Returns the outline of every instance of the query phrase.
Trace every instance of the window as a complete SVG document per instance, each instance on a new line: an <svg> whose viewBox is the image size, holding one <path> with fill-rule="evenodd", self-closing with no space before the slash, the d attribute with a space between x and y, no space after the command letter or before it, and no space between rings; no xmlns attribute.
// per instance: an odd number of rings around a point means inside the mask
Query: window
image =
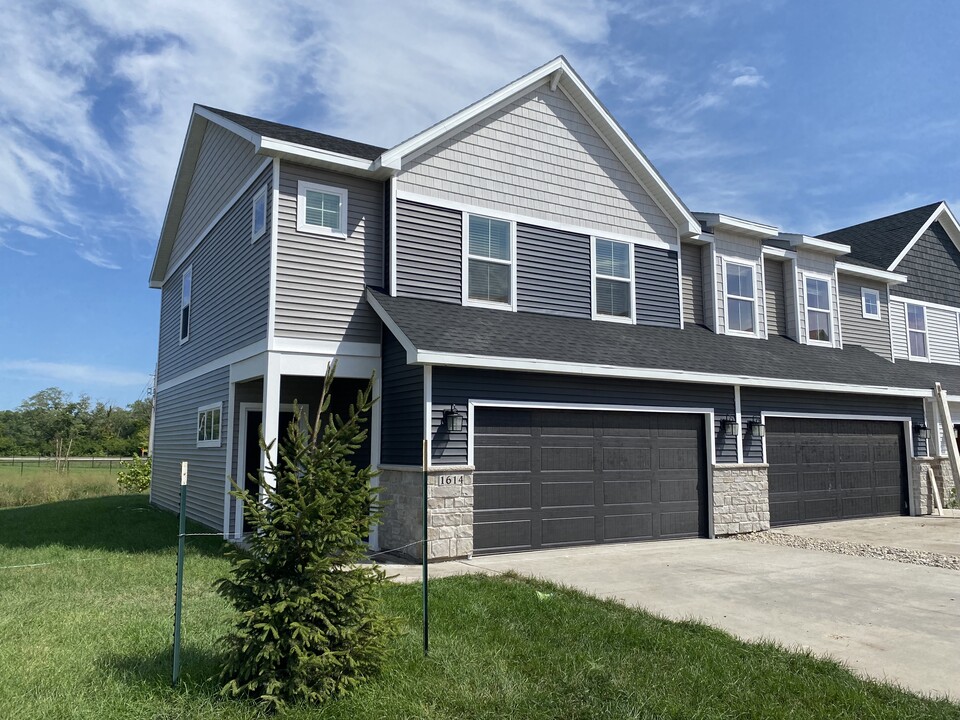
<svg viewBox="0 0 960 720"><path fill-rule="evenodd" d="M818 343L831 344L831 322L830 283L826 280L813 277L805 277L805 284L807 319L807 337L809 343Z"/></svg>
<svg viewBox="0 0 960 720"><path fill-rule="evenodd" d="M596 238L594 242L594 317L604 319L624 321L633 321L633 276L631 258L631 247L628 243Z"/></svg>
<svg viewBox="0 0 960 720"><path fill-rule="evenodd" d="M754 266L729 262L725 262L725 274L727 318L727 332L756 335L756 314Z"/></svg>
<svg viewBox="0 0 960 720"><path fill-rule="evenodd" d="M299 180L298 186L297 225L298 231L319 234L346 236L347 190Z"/></svg>
<svg viewBox="0 0 960 720"><path fill-rule="evenodd" d="M267 188L265 184L256 194L253 199L252 214L252 240L254 241L266 233L266 228Z"/></svg>
<svg viewBox="0 0 960 720"><path fill-rule="evenodd" d="M467 273L468 301L483 304L511 304L513 295L512 290L512 261L511 222L472 215L468 217L467 258Z"/></svg>
<svg viewBox="0 0 960 720"><path fill-rule="evenodd" d="M911 304L906 305L908 337L908 345L909 357L912 359L928 359L927 334L925 319L925 310L923 306Z"/></svg>
<svg viewBox="0 0 960 720"><path fill-rule="evenodd" d="M180 324L180 342L183 343L187 341L189 337L191 303L192 281L192 266L188 266L185 270L182 276L181 301Z"/></svg>
<svg viewBox="0 0 960 720"><path fill-rule="evenodd" d="M197 447L220 447L221 427L221 415L222 403L217 403L199 408L198 412L197 435Z"/></svg>
<svg viewBox="0 0 960 720"><path fill-rule="evenodd" d="M881 319L880 308L880 295L878 290L867 288L862 288L861 292L862 300L862 315L864 318Z"/></svg>

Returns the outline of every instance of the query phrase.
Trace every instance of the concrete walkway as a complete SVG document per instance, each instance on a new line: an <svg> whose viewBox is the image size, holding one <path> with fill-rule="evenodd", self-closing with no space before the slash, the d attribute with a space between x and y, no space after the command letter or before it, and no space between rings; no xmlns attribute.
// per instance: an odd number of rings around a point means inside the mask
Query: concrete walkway
<svg viewBox="0 0 960 720"><path fill-rule="evenodd" d="M918 551L960 556L960 516L954 516L941 517L936 515L914 517L900 516L863 519L775 528L776 532L802 537L900 548Z"/></svg>
<svg viewBox="0 0 960 720"><path fill-rule="evenodd" d="M772 640L789 647L803 647L839 660L861 675L896 683L918 692L960 698L960 572L852 556L726 540L687 540L681 541L600 546L491 556L430 565L430 578L474 572L501 573L510 570L564 584L601 597L617 599L671 619L695 618L747 640ZM419 582L420 566L390 565L385 569L399 581Z"/></svg>

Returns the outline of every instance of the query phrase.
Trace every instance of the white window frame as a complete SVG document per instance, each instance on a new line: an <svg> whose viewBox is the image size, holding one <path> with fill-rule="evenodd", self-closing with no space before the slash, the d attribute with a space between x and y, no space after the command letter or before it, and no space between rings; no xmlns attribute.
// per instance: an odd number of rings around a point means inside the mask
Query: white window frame
<svg viewBox="0 0 960 720"><path fill-rule="evenodd" d="M303 180L298 180L297 212L297 231L299 232L325 236L347 238L348 194L347 189ZM306 223L306 196L307 191L321 192L339 196L341 204L340 211L340 224L338 228L332 228Z"/></svg>
<svg viewBox="0 0 960 720"><path fill-rule="evenodd" d="M265 183L256 193L253 197L251 208L251 232L252 242L254 242L266 234L267 222L267 186ZM263 221L261 227L257 228L257 207L262 203L263 213Z"/></svg>
<svg viewBox="0 0 960 720"><path fill-rule="evenodd" d="M462 216L461 281L461 301L464 306L489 308L516 311L517 307L517 271L516 222L496 213L488 212L469 212L463 211ZM474 299L470 297L469 288L469 263L471 259L509 266L510 290L510 301L505 303ZM475 217L494 220L507 223L509 227L509 244L510 260L504 260L482 256L472 256L469 251L469 225L471 217Z"/></svg>
<svg viewBox="0 0 960 720"><path fill-rule="evenodd" d="M907 355L909 360L930 362L930 346L929 329L927 321L926 305L918 303L904 302L904 319L906 334ZM911 305L922 310L924 327L922 331L911 329L909 321L909 309ZM913 355L910 339L910 333L921 333L924 337L924 344L926 351L926 356Z"/></svg>
<svg viewBox="0 0 960 720"><path fill-rule="evenodd" d="M636 320L635 262L634 243L615 239L600 235L602 236L591 236L590 262L591 266L591 316L593 320L631 324L635 324ZM596 249L598 240L602 240L627 245L628 249L628 260L629 278L624 278L602 275L601 278L629 284L629 316L625 317L601 314L597 312L596 282L598 278L596 267Z"/></svg>
<svg viewBox="0 0 960 720"><path fill-rule="evenodd" d="M873 288L861 287L861 299L862 317L866 319L882 320L881 314L880 291ZM873 313L868 312L867 307L867 296L874 296L876 304L877 312Z"/></svg>
<svg viewBox="0 0 960 720"><path fill-rule="evenodd" d="M199 407L197 413L197 417L195 429L196 433L196 446L199 448L221 447L222 437L223 415L222 410L223 402L218 402ZM207 413L213 412L217 411L217 416L219 421L216 426L216 438L200 439L200 423Z"/></svg>
<svg viewBox="0 0 960 720"><path fill-rule="evenodd" d="M190 337L190 327L192 320L192 297L193 293L192 264L186 267L181 276L181 298L180 302L178 326L179 330L179 342L181 345L187 342ZM190 293L188 298L186 293L187 283L187 278L189 278ZM184 309L187 309L187 317L186 328L184 328Z"/></svg>
<svg viewBox="0 0 960 720"><path fill-rule="evenodd" d="M759 276L761 263L733 258L721 257L721 269L723 284L723 291L722 300L724 315L724 328L725 334L743 337L762 337L759 320L759 294L757 280ZM727 286L727 268L728 264L753 268L753 298L729 294ZM729 307L727 303L729 298L753 302L753 318L754 332L748 332L730 329Z"/></svg>
<svg viewBox="0 0 960 720"><path fill-rule="evenodd" d="M834 314L834 286L832 277L824 274L803 271L801 275L803 291L803 307L805 324L803 337L806 344L814 346L829 347L836 347L837 331ZM828 309L810 308L808 302L808 294L807 283L808 279L816 280L827 283L828 295ZM828 341L814 340L809 338L810 322L810 312L826 313L828 317L830 337Z"/></svg>

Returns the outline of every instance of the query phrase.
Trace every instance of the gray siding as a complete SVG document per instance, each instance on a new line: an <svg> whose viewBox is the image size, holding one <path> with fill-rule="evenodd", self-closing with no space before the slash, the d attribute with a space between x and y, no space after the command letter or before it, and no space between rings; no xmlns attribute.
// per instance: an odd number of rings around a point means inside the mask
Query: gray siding
<svg viewBox="0 0 960 720"><path fill-rule="evenodd" d="M897 301L895 297L891 297L889 304L890 320L890 326L893 344L893 352L895 359L908 359L908 348L905 309L903 302Z"/></svg>
<svg viewBox="0 0 960 720"><path fill-rule="evenodd" d="M783 263L765 257L763 265L768 334L786 336L787 332L786 317L786 307L784 291L784 268Z"/></svg>
<svg viewBox="0 0 960 720"><path fill-rule="evenodd" d="M821 414L911 417L915 427L924 420L923 399L815 392L750 388L741 388L741 407L745 434L748 421L759 417L761 412L783 412ZM762 441L744 434L744 463L762 463ZM914 436L913 440L915 454L919 456L926 453L925 442Z"/></svg>
<svg viewBox="0 0 960 720"><path fill-rule="evenodd" d="M173 276L166 281L162 289L158 362L158 383L163 383L201 365L266 337L269 301L270 235L270 191L271 173L268 168L216 225ZM265 183L268 187L267 234L252 242L252 197ZM180 345L181 278L185 269L192 266L192 291L189 339Z"/></svg>
<svg viewBox="0 0 960 720"><path fill-rule="evenodd" d="M464 464L467 459L467 417L469 400L492 400L564 403L593 405L601 404L691 408L716 408L715 440L718 458L725 463L736 462L735 440L719 434L719 423L726 415L734 413L733 391L730 387L539 374L435 367L433 371L432 463L437 464ZM465 417L465 432L455 435L440 431L444 411L454 404Z"/></svg>
<svg viewBox="0 0 960 720"><path fill-rule="evenodd" d="M894 270L899 273L907 274L910 279L907 284L894 286L890 292L896 296L953 306L960 306L960 251L947 234L939 222L934 222Z"/></svg>
<svg viewBox="0 0 960 720"><path fill-rule="evenodd" d="M704 301L702 263L702 254L703 250L701 246L684 243L681 247L681 260L684 322L693 324L706 325L704 314Z"/></svg>
<svg viewBox="0 0 960 720"><path fill-rule="evenodd" d="M800 319L800 342L807 343L807 323L805 274L829 279L831 294L832 324L831 333L831 341L835 347L840 345L840 311L838 295L836 284L835 264L834 257L802 250L798 252L796 263L797 273L798 300L801 308Z"/></svg>
<svg viewBox="0 0 960 720"><path fill-rule="evenodd" d="M666 250L639 245L634 245L636 311L636 320L638 324L680 328L679 277L678 257L676 251Z"/></svg>
<svg viewBox="0 0 960 720"><path fill-rule="evenodd" d="M783 263L784 277L784 306L787 337L791 338L799 342L798 311L799 301L798 297L796 263L792 260L788 260Z"/></svg>
<svg viewBox="0 0 960 720"><path fill-rule="evenodd" d="M885 284L851 278L839 276L840 309L844 344L860 345L889 360L893 360L891 347L888 298ZM880 319L863 317L862 295L861 291L864 287L875 290L880 294Z"/></svg>
<svg viewBox="0 0 960 720"><path fill-rule="evenodd" d="M321 341L379 342L380 332L379 320L364 299L365 285L383 286L383 221L384 187L382 183L281 162L276 281L276 336ZM300 179L346 189L348 193L347 237L343 238L297 232L297 192Z"/></svg>
<svg viewBox="0 0 960 720"><path fill-rule="evenodd" d="M398 190L537 218L574 227L676 242L678 230L564 93L542 85L411 160L398 177Z"/></svg>
<svg viewBox="0 0 960 720"><path fill-rule="evenodd" d="M231 422L233 429L233 452L230 461L229 476L239 484L243 485L238 475L240 453L244 452L244 446L245 438L241 429L240 403L254 403L261 404L263 397L263 384L261 378L247 382L236 383L234 391L235 395L234 401L235 409L231 416ZM236 499L231 498L228 510L229 516L229 533L233 533L236 516ZM258 468L245 468L245 473L256 472Z"/></svg>
<svg viewBox="0 0 960 720"><path fill-rule="evenodd" d="M460 304L462 277L461 270L462 248L462 212L398 199L396 210L396 295Z"/></svg>
<svg viewBox="0 0 960 720"><path fill-rule="evenodd" d="M253 144L216 124L207 122L192 181L186 197L169 262L169 267L174 267L186 254L192 244L220 211L226 202L237 192L265 158L255 154Z"/></svg>
<svg viewBox="0 0 960 720"><path fill-rule="evenodd" d="M424 367L407 364L405 351L392 334L385 330L383 336L381 412L381 463L385 465L422 465L423 415L424 406L423 387Z"/></svg>
<svg viewBox="0 0 960 720"><path fill-rule="evenodd" d="M190 518L217 530L222 530L226 479L226 455L228 420L231 410L228 406L229 368L225 367L169 389L158 392L156 398L155 441L150 499L152 503L167 510L177 511L179 507L180 463L185 460L189 463L187 513ZM198 408L222 401L220 447L196 447Z"/></svg>
<svg viewBox="0 0 960 720"><path fill-rule="evenodd" d="M727 329L726 290L726 281L724 275L724 260L754 266L754 297L757 304L756 312L758 336L763 337L766 331L765 297L762 278L762 247L759 240L734 234L726 231L716 230L715 237L716 260L714 269L718 297L716 303L718 323L717 332L725 333Z"/></svg>
<svg viewBox="0 0 960 720"><path fill-rule="evenodd" d="M519 311L535 312L585 318L591 318L591 246L589 236L517 223L516 231L517 249L517 306Z"/></svg>
<svg viewBox="0 0 960 720"><path fill-rule="evenodd" d="M926 324L928 355L931 362L957 365L960 364L960 327L958 327L958 313L947 309L924 306ZM906 324L906 304L910 301L894 296L890 298L889 306L895 358L908 358L908 338Z"/></svg>
<svg viewBox="0 0 960 720"><path fill-rule="evenodd" d="M716 310L718 301L718 291L715 285L717 278L717 273L713 271L716 262L715 255L715 243L705 244L701 250L701 268L707 269L702 278L704 319L706 326L718 333L717 316Z"/></svg>

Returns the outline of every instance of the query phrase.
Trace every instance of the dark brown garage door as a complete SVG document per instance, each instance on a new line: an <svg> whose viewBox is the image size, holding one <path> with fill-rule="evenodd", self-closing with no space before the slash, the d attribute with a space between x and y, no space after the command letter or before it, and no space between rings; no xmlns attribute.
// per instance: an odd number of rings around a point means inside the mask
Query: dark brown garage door
<svg viewBox="0 0 960 720"><path fill-rule="evenodd" d="M766 435L771 525L776 526L863 517L901 514L906 512L906 463L902 423L892 422L780 418L768 418Z"/></svg>
<svg viewBox="0 0 960 720"><path fill-rule="evenodd" d="M704 445L703 419L701 415L478 408L474 424L474 548L478 551L499 551L597 543L693 537L706 533Z"/></svg>

